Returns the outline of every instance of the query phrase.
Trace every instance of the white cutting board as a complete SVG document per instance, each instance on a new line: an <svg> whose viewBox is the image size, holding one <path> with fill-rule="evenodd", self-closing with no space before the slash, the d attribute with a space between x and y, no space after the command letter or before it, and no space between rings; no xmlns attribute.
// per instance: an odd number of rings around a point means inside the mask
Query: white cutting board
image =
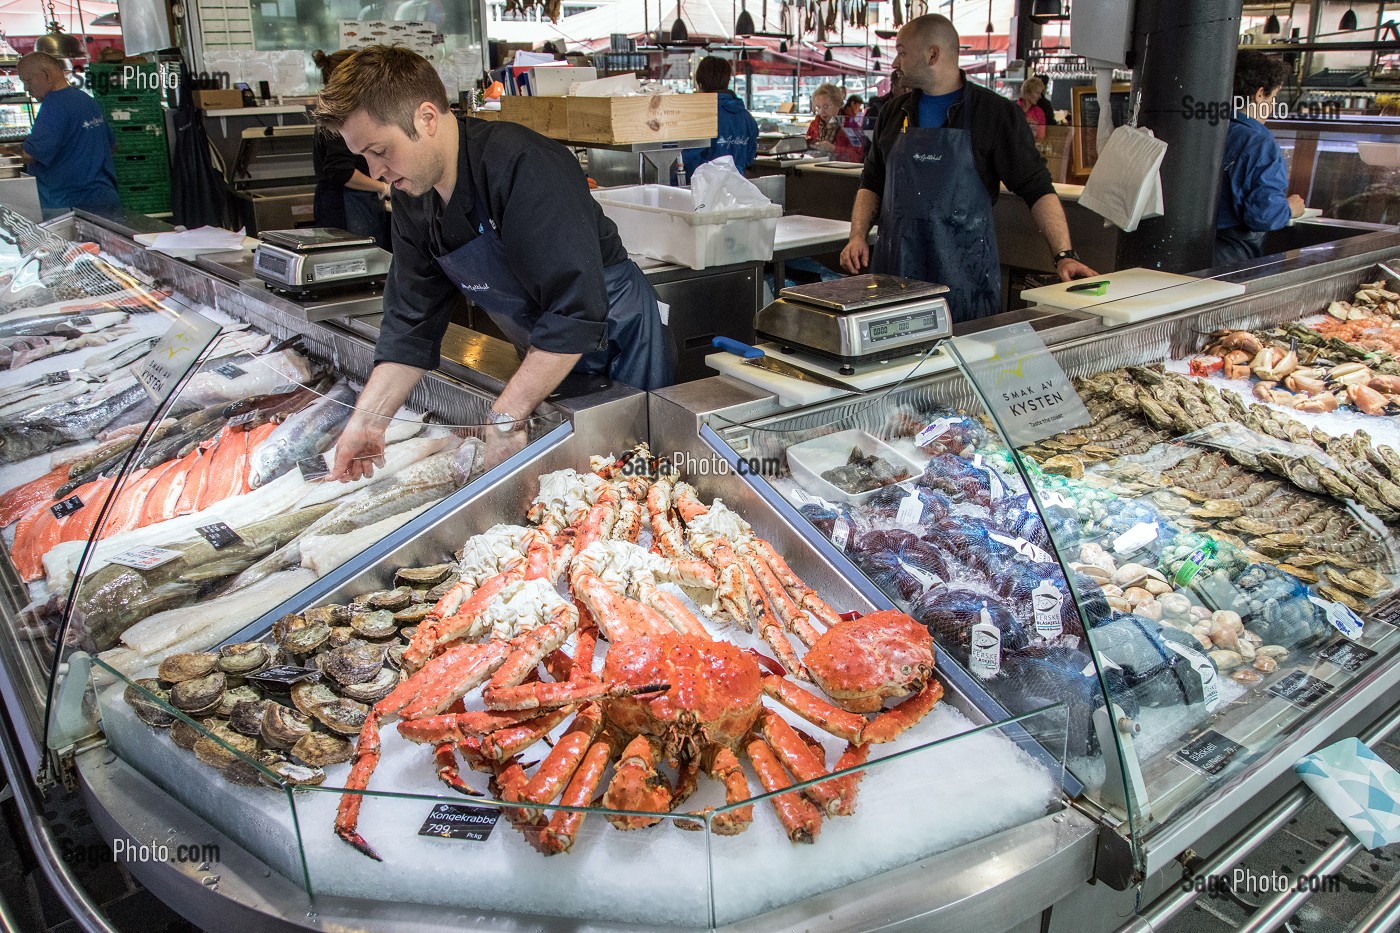
<svg viewBox="0 0 1400 933"><path fill-rule="evenodd" d="M1129 269L1068 283L1062 283L1021 291L1023 301L1052 307L1093 313L1112 323L1130 323L1240 295L1245 292L1245 285L1145 269ZM1103 295L1067 291L1072 285L1105 280L1109 283Z"/></svg>
<svg viewBox="0 0 1400 933"><path fill-rule="evenodd" d="M774 359L819 372L850 385L852 390L867 391L885 388L898 382L918 367L918 377L954 368L956 363L944 348L926 359L916 356L903 357L877 366L862 366L859 373L849 376L838 373L834 365L821 363L810 357L784 353L775 344L763 343L756 345ZM846 394L842 390L796 379L744 364L743 358L727 352L718 352L706 356L705 363L711 368L776 394L784 405L803 406L828 400ZM993 349L990 345L966 338L959 338L959 349L968 359L986 359L992 355Z"/></svg>

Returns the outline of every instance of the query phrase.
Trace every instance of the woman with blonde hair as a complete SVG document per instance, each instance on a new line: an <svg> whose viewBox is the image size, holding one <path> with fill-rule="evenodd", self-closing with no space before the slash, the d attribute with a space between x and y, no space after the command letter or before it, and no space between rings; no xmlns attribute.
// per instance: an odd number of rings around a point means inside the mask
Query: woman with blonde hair
<svg viewBox="0 0 1400 933"><path fill-rule="evenodd" d="M809 148L831 155L834 161L862 162L864 155L865 138L862 132L860 119L844 117L840 112L846 99L843 90L835 84L825 82L813 92L811 98L814 116L805 134Z"/></svg>
<svg viewBox="0 0 1400 933"><path fill-rule="evenodd" d="M1046 90L1045 82L1036 77L1032 77L1025 80L1022 85L1017 103L1032 128L1034 136L1037 141L1041 140L1045 137L1046 116L1039 104Z"/></svg>

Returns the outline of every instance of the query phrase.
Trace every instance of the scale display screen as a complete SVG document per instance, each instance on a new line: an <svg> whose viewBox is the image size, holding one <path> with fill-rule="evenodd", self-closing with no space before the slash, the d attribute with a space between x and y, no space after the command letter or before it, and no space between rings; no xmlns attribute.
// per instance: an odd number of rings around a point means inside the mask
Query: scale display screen
<svg viewBox="0 0 1400 933"><path fill-rule="evenodd" d="M264 252L260 252L257 259L257 266L260 270L285 277L288 272L288 260L284 257L277 256Z"/></svg>
<svg viewBox="0 0 1400 933"><path fill-rule="evenodd" d="M873 342L904 337L913 334L932 330L936 324L935 314L931 311L925 311L892 318L869 324L869 340Z"/></svg>

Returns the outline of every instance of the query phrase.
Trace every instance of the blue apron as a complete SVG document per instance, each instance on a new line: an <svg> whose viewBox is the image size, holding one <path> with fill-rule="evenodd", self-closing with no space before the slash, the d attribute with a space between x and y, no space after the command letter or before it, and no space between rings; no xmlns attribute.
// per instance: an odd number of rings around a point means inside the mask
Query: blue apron
<svg viewBox="0 0 1400 933"><path fill-rule="evenodd" d="M871 272L894 274L917 280L947 285L949 302L955 324L1001 312L999 260L993 222L993 204L976 169L969 131L955 128L910 128L906 115L903 128L886 157L885 192L881 200L878 237L871 265ZM970 125L970 95L965 95L963 125Z"/></svg>
<svg viewBox="0 0 1400 933"><path fill-rule="evenodd" d="M607 345L583 355L574 369L574 373L605 374L616 382L646 390L668 387L673 381L675 354L670 336L662 323L655 293L638 266L629 259L603 269L608 301ZM544 311L535 303L509 265L507 254L494 222L484 215L485 194L478 189L469 217L479 234L464 246L436 260L468 300L484 310L523 356L529 347L530 334Z"/></svg>

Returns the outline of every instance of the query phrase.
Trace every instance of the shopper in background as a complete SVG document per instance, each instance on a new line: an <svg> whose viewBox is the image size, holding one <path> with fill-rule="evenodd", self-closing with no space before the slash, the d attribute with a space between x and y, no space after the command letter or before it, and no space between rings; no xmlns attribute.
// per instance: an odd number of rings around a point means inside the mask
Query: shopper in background
<svg viewBox="0 0 1400 933"><path fill-rule="evenodd" d="M858 95L851 95L847 99L845 104L839 113L845 117L862 117L865 109L863 99Z"/></svg>
<svg viewBox="0 0 1400 933"><path fill-rule="evenodd" d="M863 160L865 140L860 131L860 119L844 117L841 112L845 98L842 89L830 82L819 86L812 94L811 99L814 116L806 132L806 138L810 149L831 155L834 161L849 161L858 162Z"/></svg>
<svg viewBox="0 0 1400 933"><path fill-rule="evenodd" d="M697 66L695 77L696 88L701 93L713 93L718 95L718 111L717 134L708 147L687 149L682 152L682 160L687 180L701 164L727 155L733 158L736 168L742 173L756 157L758 130L756 122L739 99L729 88L732 72L731 63L726 59L709 55Z"/></svg>
<svg viewBox="0 0 1400 933"><path fill-rule="evenodd" d="M956 323L1001 311L1000 272L992 208L1002 183L1024 200L1048 245L1059 276L1064 281L1096 274L1074 254L1064 213L1041 154L1037 150L1028 124L1016 104L967 80L958 65L959 37L949 19L930 13L911 20L897 33L895 64L912 90L882 108L853 209L851 237L841 256L842 267L853 274L866 268L950 286L949 300ZM879 239L873 256L866 236L878 217Z"/></svg>
<svg viewBox="0 0 1400 933"><path fill-rule="evenodd" d="M1038 74L1034 76L1041 81L1043 90L1038 105L1044 116L1044 125L1048 127L1057 125L1054 109L1049 99L1049 94L1048 89L1049 79L1047 75L1043 74Z"/></svg>
<svg viewBox="0 0 1400 933"><path fill-rule="evenodd" d="M370 177L366 158L352 154L338 133L316 132L313 142L313 170L317 179L313 202L313 218L316 226L338 228L363 236L372 236L378 245L386 249L390 247L389 217L384 205L391 192L389 184ZM343 50L327 55L321 49L313 52L313 60L321 71L323 83L328 84L337 67L352 55L351 51Z"/></svg>
<svg viewBox="0 0 1400 933"><path fill-rule="evenodd" d="M374 368L340 439L331 478L349 481L370 475L382 461L386 425L426 371L437 368L452 309L460 292L486 313L522 355L521 363L492 406L485 432L487 465L495 465L525 446L530 416L570 373L605 374L611 379L646 391L671 384L675 353L652 286L626 252L616 228L590 194L584 174L572 151L517 123L454 117L442 81L430 61L403 47L373 46L357 51L335 70L313 109L319 126L341 135L350 151L367 157L371 175L392 185L394 257L385 286Z"/></svg>
<svg viewBox="0 0 1400 933"><path fill-rule="evenodd" d="M1234 79L1235 102L1245 101L1245 109L1233 112L1227 131L1216 223L1215 265L1232 264L1261 256L1266 233L1283 228L1303 213L1305 205L1301 196L1287 194L1288 175L1279 146L1262 122L1272 110L1274 99L1291 71L1279 58L1247 49L1237 54Z"/></svg>
<svg viewBox="0 0 1400 933"><path fill-rule="evenodd" d="M1039 104L1043 98L1045 90L1045 84L1038 78L1033 77L1027 79L1023 82L1017 102L1033 132L1034 138L1038 141L1043 139L1045 135L1045 115Z"/></svg>
<svg viewBox="0 0 1400 933"><path fill-rule="evenodd" d="M909 92L910 88L903 84L902 75L897 69L891 69L886 92L871 99L862 118L862 130L868 146L874 137L874 131L879 112L883 106L891 100Z"/></svg>
<svg viewBox="0 0 1400 933"><path fill-rule="evenodd" d="M115 135L98 104L91 96L69 84L61 61L41 51L19 58L17 72L28 94L41 104L29 136L16 150L36 180L41 210L48 215L79 208L95 211L120 210L113 158Z"/></svg>

